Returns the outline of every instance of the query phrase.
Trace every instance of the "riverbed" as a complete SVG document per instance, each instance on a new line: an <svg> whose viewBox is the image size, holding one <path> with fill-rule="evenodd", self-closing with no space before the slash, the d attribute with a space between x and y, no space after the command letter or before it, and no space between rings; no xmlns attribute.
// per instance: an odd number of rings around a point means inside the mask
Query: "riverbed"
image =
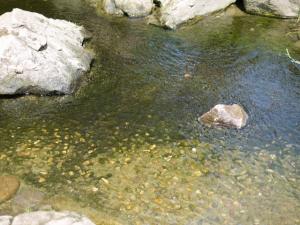
<svg viewBox="0 0 300 225"><path fill-rule="evenodd" d="M94 51L96 56L90 73L85 76L75 94L68 96L28 96L0 97L0 173L18 175L24 183L47 193L48 203L61 210L71 209L91 215L100 214L108 224L273 224L300 224L300 78L300 66L292 63L285 53L287 47L294 57L300 59L300 51L293 48L292 42L286 34L293 21L281 20L248 15L232 16L220 13L172 31L148 25L144 19L115 18L96 11L81 0L50 0L46 1L24 0L11 0L0 3L0 15L16 7L40 13L48 17L68 20L84 26L94 36L86 45ZM244 106L250 118L247 126L241 130L218 129L206 128L197 121L198 117L218 103L238 103ZM0 205L0 214L9 213L12 205ZM186 80L183 76L187 65L194 78Z"/></svg>

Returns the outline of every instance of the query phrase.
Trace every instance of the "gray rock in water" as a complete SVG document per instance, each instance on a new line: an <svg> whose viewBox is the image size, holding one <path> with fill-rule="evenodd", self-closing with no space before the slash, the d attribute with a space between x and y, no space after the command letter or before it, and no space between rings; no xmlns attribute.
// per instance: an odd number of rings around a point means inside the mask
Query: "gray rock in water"
<svg viewBox="0 0 300 225"><path fill-rule="evenodd" d="M247 12L260 15L276 17L289 18L295 18L299 16L300 6L300 0L244 0L244 4Z"/></svg>
<svg viewBox="0 0 300 225"><path fill-rule="evenodd" d="M90 64L92 60L92 54L84 49L82 45L84 40L87 36L84 28L63 20L49 19L39 14L18 9L11 11L0 16L0 94L4 95L31 93L36 94L59 93L70 94L75 88L80 77L90 69Z"/></svg>
<svg viewBox="0 0 300 225"><path fill-rule="evenodd" d="M103 0L103 7L106 12L110 14L121 15L125 14L129 16L130 17L142 17L146 16L150 14L154 5L152 0Z"/></svg>
<svg viewBox="0 0 300 225"><path fill-rule="evenodd" d="M235 128L239 129L245 126L247 122L248 118L248 116L244 109L240 106L236 104L231 105L227 105L219 104L215 106L211 109L211 110L202 115L199 119L200 123L201 122L205 125L211 127L211 126L222 127Z"/></svg>
<svg viewBox="0 0 300 225"><path fill-rule="evenodd" d="M18 215L12 219L12 217L8 216L0 216L0 225L95 225L94 223L87 218L83 216L73 212L69 212L67 211L63 212L47 211L38 211L36 212L31 212Z"/></svg>
<svg viewBox="0 0 300 225"><path fill-rule="evenodd" d="M203 16L224 9L236 1L237 0L220 0L216 1L208 0L159 0L160 4L160 9L159 7L157 11L151 18L150 16L150 21L156 21L152 18L155 17L158 22L154 24L174 29L179 25L189 20L199 16Z"/></svg>

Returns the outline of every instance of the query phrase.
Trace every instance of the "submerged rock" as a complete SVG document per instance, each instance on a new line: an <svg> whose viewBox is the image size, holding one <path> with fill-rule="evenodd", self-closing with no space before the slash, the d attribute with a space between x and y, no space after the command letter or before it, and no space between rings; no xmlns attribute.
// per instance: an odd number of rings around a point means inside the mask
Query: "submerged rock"
<svg viewBox="0 0 300 225"><path fill-rule="evenodd" d="M155 14L150 18L150 23L154 23L154 24L174 29L180 24L184 23L193 18L206 15L224 9L236 1L234 0L220 0L216 1L204 0L160 0L158 5L161 6L157 10Z"/></svg>
<svg viewBox="0 0 300 225"><path fill-rule="evenodd" d="M289 18L295 18L299 16L300 6L300 0L244 0L244 5L247 12L260 15L276 17Z"/></svg>
<svg viewBox="0 0 300 225"><path fill-rule="evenodd" d="M245 126L247 122L248 118L248 116L244 109L240 106L236 104L231 105L227 105L219 104L215 106L211 109L211 110L202 115L199 119L200 123L201 122L207 126L213 126L222 127L235 128L239 129Z"/></svg>
<svg viewBox="0 0 300 225"><path fill-rule="evenodd" d="M20 190L15 196L12 200L12 208L14 213L18 213L23 212L27 210L37 210L37 208L41 203L44 199L45 195L44 193L38 190L31 187L26 187L28 186L20 188Z"/></svg>
<svg viewBox="0 0 300 225"><path fill-rule="evenodd" d="M31 212L18 215L17 216L13 218L9 216L0 216L0 225L51 225L94 225L94 223L92 222L87 218L83 216L73 212L67 212L69 211L64 212L46 211L38 211L36 212Z"/></svg>
<svg viewBox="0 0 300 225"><path fill-rule="evenodd" d="M90 64L92 60L92 54L83 48L83 42L88 36L83 27L74 24L63 20L49 19L39 14L18 9L11 11L0 16L0 93L5 95L31 93L36 94L59 93L69 94L74 90L79 79L82 75L90 69Z"/></svg>
<svg viewBox="0 0 300 225"><path fill-rule="evenodd" d="M10 199L15 195L19 188L20 184L20 182L18 178L13 176L0 176L0 203L4 202Z"/></svg>
<svg viewBox="0 0 300 225"><path fill-rule="evenodd" d="M110 14L121 15L126 15L130 17L141 17L146 16L150 14L154 5L152 0L103 0L103 7L106 12Z"/></svg>

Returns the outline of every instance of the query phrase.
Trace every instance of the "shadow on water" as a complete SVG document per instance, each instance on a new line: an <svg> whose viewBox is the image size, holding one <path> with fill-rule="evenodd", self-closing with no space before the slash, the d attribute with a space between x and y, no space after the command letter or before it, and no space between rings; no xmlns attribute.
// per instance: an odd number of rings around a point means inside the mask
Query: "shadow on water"
<svg viewBox="0 0 300 225"><path fill-rule="evenodd" d="M94 35L88 44L97 54L91 73L86 76L79 90L72 96L50 96L46 97L26 96L10 99L0 98L0 172L20 175L29 184L39 187L52 195L59 193L76 199L81 205L99 210L121 219L124 223L155 224L220 224L253 223L276 224L288 220L288 224L298 224L299 195L300 77L299 68L291 63L284 54L285 48L290 46L288 38L284 35L289 22L251 16L231 17L220 14L174 32L147 25L143 19L114 18L95 14L93 9L81 0L68 1L63 0L39 1L29 0L8 0L0 5L0 14L16 7L38 12L50 17L69 20L84 26ZM207 129L197 122L197 117L218 103L239 103L245 107L250 116L249 124L242 130ZM183 77L187 64L194 78L186 81Z"/></svg>

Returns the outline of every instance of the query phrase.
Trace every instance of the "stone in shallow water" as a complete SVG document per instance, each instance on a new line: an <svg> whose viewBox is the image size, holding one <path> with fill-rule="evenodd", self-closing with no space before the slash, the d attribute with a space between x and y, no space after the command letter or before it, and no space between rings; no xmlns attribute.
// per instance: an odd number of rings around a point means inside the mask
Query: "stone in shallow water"
<svg viewBox="0 0 300 225"><path fill-rule="evenodd" d="M18 215L12 219L11 217L7 216L0 216L0 225L95 225L94 223L87 218L83 216L73 212L69 212L67 211L63 212L47 211L36 211L38 212L34 212L26 213Z"/></svg>
<svg viewBox="0 0 300 225"><path fill-rule="evenodd" d="M13 11L0 15L0 93L5 95L31 93L35 94L58 93L62 93L69 94L74 90L79 79L82 75L90 69L90 64L92 60L92 54L82 47L84 39L88 37L83 27L78 26L70 22L62 20L49 19L40 14L26 11L19 9L14 9Z"/></svg>
<svg viewBox="0 0 300 225"><path fill-rule="evenodd" d="M215 106L211 109L211 110L202 115L199 119L199 121L208 126L225 127L231 128L235 128L239 129L245 126L247 122L248 118L248 116L244 109L240 106L236 104L231 105L227 105L219 104Z"/></svg>
<svg viewBox="0 0 300 225"><path fill-rule="evenodd" d="M18 190L20 185L20 181L16 177L12 176L0 176L0 203L4 202L12 198Z"/></svg>

